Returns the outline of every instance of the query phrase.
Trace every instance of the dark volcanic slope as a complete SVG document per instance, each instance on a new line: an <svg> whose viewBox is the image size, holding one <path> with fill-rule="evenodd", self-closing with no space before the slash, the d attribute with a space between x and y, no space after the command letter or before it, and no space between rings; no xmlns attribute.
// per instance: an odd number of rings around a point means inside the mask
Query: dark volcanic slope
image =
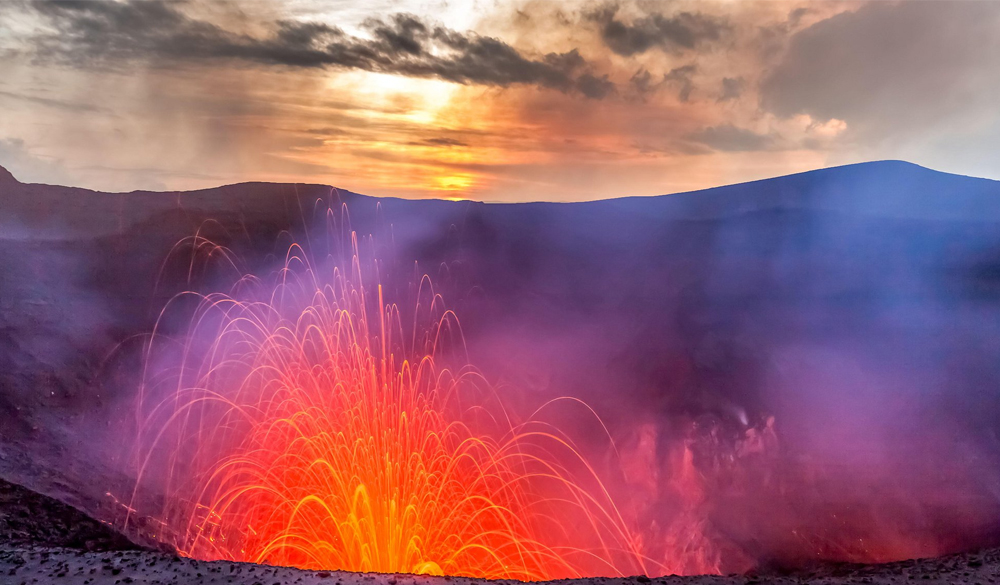
<svg viewBox="0 0 1000 585"><path fill-rule="evenodd" d="M73 507L15 484L0 480L0 549L16 549L40 547L47 548L66 548L92 552L143 550L106 525L91 518Z"/></svg>

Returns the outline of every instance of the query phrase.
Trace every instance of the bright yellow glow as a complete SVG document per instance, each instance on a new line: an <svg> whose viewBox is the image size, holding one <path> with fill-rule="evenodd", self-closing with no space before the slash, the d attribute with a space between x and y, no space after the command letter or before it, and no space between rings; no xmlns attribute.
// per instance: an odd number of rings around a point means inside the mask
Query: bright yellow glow
<svg viewBox="0 0 1000 585"><path fill-rule="evenodd" d="M456 91L461 87L441 80L412 78L396 75L366 72L347 72L331 77L328 82L329 91L349 95L352 101L371 107L367 115L373 117L402 120L421 125L437 125L439 114L448 105Z"/></svg>
<svg viewBox="0 0 1000 585"><path fill-rule="evenodd" d="M431 184L433 189L445 191L457 191L469 189L474 183L475 179L472 175L466 174L452 174L434 177Z"/></svg>

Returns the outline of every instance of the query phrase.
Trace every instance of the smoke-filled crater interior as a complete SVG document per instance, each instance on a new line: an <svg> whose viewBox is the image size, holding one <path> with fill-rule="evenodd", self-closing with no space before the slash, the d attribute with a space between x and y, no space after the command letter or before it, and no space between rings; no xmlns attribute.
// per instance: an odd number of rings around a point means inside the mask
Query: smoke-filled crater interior
<svg viewBox="0 0 1000 585"><path fill-rule="evenodd" d="M135 212L106 235L23 246L24 272L65 297L64 338L93 340L92 380L76 405L36 409L35 420L50 420L36 444L63 445L38 457L77 484L75 496L100 518L136 542L200 560L244 562L297 568L541 581L566 578L722 574L801 568L824 562L876 563L946 554L988 545L1000 536L995 401L986 389L996 370L987 293L943 286L940 274L980 273L953 258L988 258L989 224L940 224L929 234L919 219L774 204L732 214L744 192L572 204L488 205L468 202L379 200L327 187L239 185L239 201L222 190L190 195L188 208ZM887 168L920 183L922 170ZM73 278L75 264L101 279ZM102 289L101 301L78 292Z"/></svg>

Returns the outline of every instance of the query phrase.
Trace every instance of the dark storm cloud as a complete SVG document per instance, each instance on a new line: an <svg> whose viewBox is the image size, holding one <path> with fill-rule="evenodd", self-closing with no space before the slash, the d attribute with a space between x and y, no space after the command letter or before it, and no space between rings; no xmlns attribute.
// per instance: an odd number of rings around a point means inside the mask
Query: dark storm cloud
<svg viewBox="0 0 1000 585"><path fill-rule="evenodd" d="M640 68L630 79L630 84L638 93L646 93L650 91L654 88L654 84L652 81L652 75L646 68Z"/></svg>
<svg viewBox="0 0 1000 585"><path fill-rule="evenodd" d="M78 64L107 64L117 62L193 62L209 60L234 60L252 64L304 68L329 68L352 69L425 78L437 78L457 83L507 87L516 84L533 85L600 99L615 90L611 82L588 72L587 63L576 50L531 58L498 39L460 32L427 23L413 15L399 14L386 19L373 19L364 23L372 38L358 38L326 23L279 21L273 25L273 33L265 38L236 33L209 22L195 19L182 12L175 3L133 0L124 2L92 1L32 2L34 9L49 19L59 33L35 38L39 55L63 58Z"/></svg>
<svg viewBox="0 0 1000 585"><path fill-rule="evenodd" d="M1000 2L871 2L852 12L845 12L819 22L793 35L786 52L762 83L762 105L782 117L806 113L817 119L841 118L851 125L881 132L917 128L987 107L983 100L992 100L1000 86L1000 47L996 33L1000 20Z"/></svg>
<svg viewBox="0 0 1000 585"><path fill-rule="evenodd" d="M588 73L584 73L578 78L576 84L578 90L584 95L589 98L596 99L602 99L615 91L615 84L609 80L607 74L599 77Z"/></svg>
<svg viewBox="0 0 1000 585"><path fill-rule="evenodd" d="M722 91L718 101L727 101L737 99L741 96L746 86L746 82L742 77L732 78L727 77L722 79Z"/></svg>
<svg viewBox="0 0 1000 585"><path fill-rule="evenodd" d="M589 18L598 24L603 41L614 52L623 56L631 56L656 48L669 52L679 52L692 49L705 42L719 40L729 29L729 25L722 19L700 13L682 12L674 15L652 14L638 18L629 23L624 22L618 18L618 4L606 6L589 14Z"/></svg>
<svg viewBox="0 0 1000 585"><path fill-rule="evenodd" d="M644 68L639 69L629 80L630 88L640 95L651 94L666 86L675 90L678 98L682 102L688 102L692 93L695 89L693 77L697 70L697 65L689 64L679 67L673 68L669 72L656 77Z"/></svg>
<svg viewBox="0 0 1000 585"><path fill-rule="evenodd" d="M664 82L675 86L678 90L678 97L682 103L689 101L690 96L694 89L694 85L692 77L697 70L697 65L690 64L672 69L671 71L664 76Z"/></svg>
<svg viewBox="0 0 1000 585"><path fill-rule="evenodd" d="M728 124L706 128L689 136L689 139L718 151L736 152L766 150L775 146L775 137L767 134L761 134Z"/></svg>

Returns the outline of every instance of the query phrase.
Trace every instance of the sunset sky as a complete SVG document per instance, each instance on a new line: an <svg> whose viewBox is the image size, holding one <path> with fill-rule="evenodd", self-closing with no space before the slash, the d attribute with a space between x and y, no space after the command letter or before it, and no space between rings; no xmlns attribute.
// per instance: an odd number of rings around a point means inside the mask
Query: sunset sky
<svg viewBox="0 0 1000 585"><path fill-rule="evenodd" d="M945 171L1000 179L1000 2L641 2L550 2L503 0L288 0L284 2L4 1L0 7L0 163L24 181L58 183L112 191L189 189L250 180L324 183L372 195L466 198L491 201L576 200L678 192L865 160L902 159Z"/></svg>

